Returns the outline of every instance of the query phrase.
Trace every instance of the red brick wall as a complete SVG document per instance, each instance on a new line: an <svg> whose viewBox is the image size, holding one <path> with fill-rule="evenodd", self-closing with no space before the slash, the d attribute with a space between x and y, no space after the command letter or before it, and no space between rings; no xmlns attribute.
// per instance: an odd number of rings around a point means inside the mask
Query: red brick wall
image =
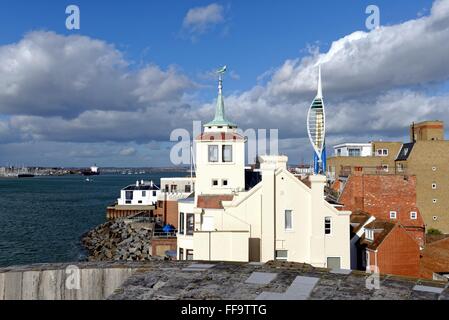
<svg viewBox="0 0 449 320"><path fill-rule="evenodd" d="M411 226L419 228L407 228L412 236L420 245L424 245L424 238L425 232L423 219L416 205L416 176L408 176L406 180L403 175L365 175L357 174L350 176L340 197L339 202L344 204L343 209L353 211L362 210L372 215L378 219L386 220L390 221L390 211L396 211L399 222L406 227ZM415 220L410 219L410 212L415 210L418 214L418 218Z"/></svg>
<svg viewBox="0 0 449 320"><path fill-rule="evenodd" d="M174 226L177 230L178 228L178 202L176 201L164 201L163 206L159 207L155 210L154 214L162 218L165 224L169 224Z"/></svg>
<svg viewBox="0 0 449 320"><path fill-rule="evenodd" d="M165 256L165 251L169 250L173 250L177 251L177 239L175 238L154 238L151 240L152 252L152 256Z"/></svg>
<svg viewBox="0 0 449 320"><path fill-rule="evenodd" d="M378 267L381 274L390 274L408 276L419 277L420 271L420 249L418 245L404 229L399 226L396 226L378 247L377 258Z"/></svg>

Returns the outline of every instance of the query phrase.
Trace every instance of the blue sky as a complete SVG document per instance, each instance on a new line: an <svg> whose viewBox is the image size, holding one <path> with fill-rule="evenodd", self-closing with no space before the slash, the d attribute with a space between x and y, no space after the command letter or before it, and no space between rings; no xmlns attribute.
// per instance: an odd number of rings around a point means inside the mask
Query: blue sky
<svg viewBox="0 0 449 320"><path fill-rule="evenodd" d="M2 0L0 7L0 20L4 27L0 29L0 44L9 44L17 41L26 33L33 30L50 30L66 35L75 33L65 28L65 7L70 4L79 5L81 12L81 30L77 33L112 43L125 53L128 58L136 63L155 63L165 68L173 64L178 66L192 77L225 63L240 76L239 81L230 81L227 85L230 90L246 90L254 85L257 77L269 69L283 63L286 59L301 56L309 45L319 44L321 49L326 51L332 41L357 30L365 30L366 8L372 1L349 0L343 1L266 1L215 1L225 8L226 22L218 25L211 31L199 37L198 41L192 42L182 34L182 21L190 8L210 5L211 1L182 1L178 0L158 1L108 1L104 0L86 1L61 1L47 0L32 1ZM381 9L381 23L385 25L394 24L416 17L417 13L430 8L433 1L426 0L410 1L375 1Z"/></svg>
<svg viewBox="0 0 449 320"><path fill-rule="evenodd" d="M376 63L386 74L389 68L387 63L397 49L388 45L389 41L401 48L401 33L396 31L403 27L408 31L407 23L427 23L436 30L437 22L426 22L423 18L430 17L434 1L427 0L411 1L260 1L17 1L3 0L0 4L0 66L10 59L8 48L12 46L18 57L28 50L33 58L17 61L26 70L23 75L4 67L0 70L5 86L0 89L24 90L16 98L6 94L0 101L0 165L12 162L43 165L87 165L94 162L104 165L168 165L169 131L179 127L191 128L187 120L196 117L206 121L211 115L216 83L209 73L220 65L227 64L230 70L225 83L227 110L242 122L242 127L280 128L281 152L288 154L295 163L307 157L310 152L302 123L303 115L291 123L284 123L291 113L305 113L303 106L310 104L315 84L309 60L330 58L329 50L333 43L344 45L337 50L345 59L354 54L354 62L363 55L367 65L371 65L370 56L362 52L368 46L379 44L379 54L373 54L371 74L361 74L367 69L360 62L352 74L348 71L354 66L329 62L323 72L326 98L335 116L330 126L330 141L339 142L343 140L400 139L405 137L407 123L394 122L389 118L381 119L375 108L383 109L384 102L394 98L400 106L421 99L423 104L439 103L446 107L449 73L424 64L409 75L405 65L409 61L414 66L423 52L409 41L410 49L398 57L398 76L379 77L379 81L355 81L352 87L344 86L339 76L344 79L361 76L365 79L377 76ZM148 132L109 137L86 121L104 111L103 119L114 118L117 112L127 112L123 121L131 130L146 115L172 114L158 121L167 131L159 130L148 117ZM370 121L369 131L356 134L355 130L342 130L342 123L336 121L351 103L365 106L374 118L354 119L352 123ZM73 61L70 75L85 70L78 76L92 88L99 83L99 87L82 93L77 104L77 91L70 91L80 83L64 79L64 86L55 85L65 66ZM52 64L49 60L58 58L57 45L69 45L75 34L85 39L75 43L84 49L83 54L61 58L61 64ZM376 4L380 9L382 30L376 34L365 29L366 6ZM65 28L65 7L70 4L79 5L81 12L81 31L70 31ZM210 7L218 8L215 19L186 23L190 11ZM86 75L97 54L112 63L94 75ZM439 12L446 12L445 0L440 0L432 19L437 21ZM136 79L128 83L106 80L130 74ZM428 108L412 120L419 120L438 114L429 114ZM276 114L273 121L263 119L259 114ZM26 150L41 150L42 154L30 157ZM54 122L58 135L43 125ZM356 31L362 31L367 37L354 36L344 40ZM434 34L436 38L449 32L445 29ZM172 119L184 116L184 123ZM102 42L100 50L95 43L96 39ZM159 82L166 83L164 87L157 89ZM416 40L423 36L416 32ZM342 52L354 45L350 52ZM65 156L59 153L63 148Z"/></svg>

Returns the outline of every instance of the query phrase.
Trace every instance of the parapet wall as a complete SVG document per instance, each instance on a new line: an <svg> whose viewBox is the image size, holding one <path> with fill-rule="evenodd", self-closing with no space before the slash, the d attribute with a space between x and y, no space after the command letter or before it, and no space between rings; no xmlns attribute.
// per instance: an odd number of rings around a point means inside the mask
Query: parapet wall
<svg viewBox="0 0 449 320"><path fill-rule="evenodd" d="M138 268L142 268L142 265L136 266L131 265L97 264L44 264L42 265L34 265L22 267L15 267L0 269L0 300L100 300L105 299L123 284L126 279L136 272Z"/></svg>

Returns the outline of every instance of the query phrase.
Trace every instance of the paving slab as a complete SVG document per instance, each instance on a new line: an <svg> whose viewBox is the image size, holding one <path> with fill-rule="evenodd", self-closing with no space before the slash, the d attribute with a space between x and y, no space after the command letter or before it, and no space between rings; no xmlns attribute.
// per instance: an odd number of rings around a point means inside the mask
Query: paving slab
<svg viewBox="0 0 449 320"><path fill-rule="evenodd" d="M182 271L189 271L187 272L194 271L198 272L201 271L206 271L214 267L216 265L210 264L192 264L188 266L187 267L182 269Z"/></svg>
<svg viewBox="0 0 449 320"><path fill-rule="evenodd" d="M335 274L347 275L351 274L352 271L347 269L332 269L330 272L330 273Z"/></svg>
<svg viewBox="0 0 449 320"><path fill-rule="evenodd" d="M444 288L435 287L419 285L417 285L413 287L413 290L418 291L433 293L437 294L441 294L444 290Z"/></svg>
<svg viewBox="0 0 449 320"><path fill-rule="evenodd" d="M245 282L245 283L250 284L254 284L265 285L269 284L272 281L277 277L277 273L271 273L257 272L253 272L250 276Z"/></svg>

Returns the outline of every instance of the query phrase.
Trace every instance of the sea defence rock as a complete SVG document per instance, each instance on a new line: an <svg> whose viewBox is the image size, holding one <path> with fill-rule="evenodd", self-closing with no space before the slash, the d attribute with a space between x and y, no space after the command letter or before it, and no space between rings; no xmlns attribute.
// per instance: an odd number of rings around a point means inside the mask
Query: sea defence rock
<svg viewBox="0 0 449 320"><path fill-rule="evenodd" d="M148 261L159 258L153 258L151 254L152 252L151 241L153 233L154 224L148 223L147 224L137 223L124 219L111 221L99 226L93 230L88 232L82 236L82 243L88 252L88 261Z"/></svg>

